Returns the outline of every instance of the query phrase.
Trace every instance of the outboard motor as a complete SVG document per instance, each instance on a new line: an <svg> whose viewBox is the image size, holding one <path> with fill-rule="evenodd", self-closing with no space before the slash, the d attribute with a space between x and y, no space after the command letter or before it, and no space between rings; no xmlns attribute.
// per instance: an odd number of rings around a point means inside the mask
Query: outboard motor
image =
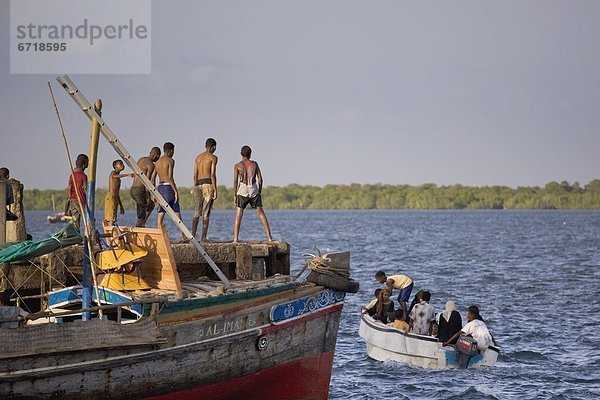
<svg viewBox="0 0 600 400"><path fill-rule="evenodd" d="M459 369L465 369L468 367L469 361L471 358L479 353L476 340L471 337L463 335L459 337L456 343L457 358Z"/></svg>

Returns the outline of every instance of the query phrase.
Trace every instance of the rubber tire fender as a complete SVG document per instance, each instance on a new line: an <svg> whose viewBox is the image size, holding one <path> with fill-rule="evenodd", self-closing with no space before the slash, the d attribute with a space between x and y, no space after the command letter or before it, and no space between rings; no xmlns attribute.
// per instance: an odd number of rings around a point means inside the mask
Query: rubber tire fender
<svg viewBox="0 0 600 400"><path fill-rule="evenodd" d="M360 287L359 282L354 280L350 278L346 278L342 277L323 274L313 271L307 276L307 281L323 286L334 289L337 289L349 293L357 293Z"/></svg>

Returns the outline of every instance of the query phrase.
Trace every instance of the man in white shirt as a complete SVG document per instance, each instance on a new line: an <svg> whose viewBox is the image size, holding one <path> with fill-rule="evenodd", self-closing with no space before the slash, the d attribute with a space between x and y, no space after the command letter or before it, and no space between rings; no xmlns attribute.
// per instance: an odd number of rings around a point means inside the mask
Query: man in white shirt
<svg viewBox="0 0 600 400"><path fill-rule="evenodd" d="M477 306L470 306L468 310L467 317L468 323L448 341L444 342L444 346L446 346L457 338L462 335L470 335L477 341L478 349L482 351L486 350L491 344L495 344L494 339L480 315L479 310Z"/></svg>

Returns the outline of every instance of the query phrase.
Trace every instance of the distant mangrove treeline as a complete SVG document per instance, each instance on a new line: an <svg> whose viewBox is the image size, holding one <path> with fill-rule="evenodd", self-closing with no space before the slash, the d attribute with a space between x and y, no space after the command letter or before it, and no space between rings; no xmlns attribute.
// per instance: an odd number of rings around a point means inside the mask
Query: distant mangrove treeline
<svg viewBox="0 0 600 400"><path fill-rule="evenodd" d="M438 186L434 184L424 184L419 186L376 184L327 185L323 187L293 184L282 187L268 186L263 189L263 202L266 209L600 209L600 180L596 179L582 187L579 183L551 182L542 187L524 187L512 188L505 186L494 186L472 187L460 185ZM57 211L63 210L67 194L66 190L33 190L24 190L24 206L26 210L52 210L52 195L54 195ZM219 185L219 195L214 207L218 209L230 209L234 207L232 189ZM180 204L183 209L193 209L194 203L190 188L180 188ZM121 191L121 198L126 209L134 209L135 205L127 189ZM96 189L96 210L102 210L106 189Z"/></svg>

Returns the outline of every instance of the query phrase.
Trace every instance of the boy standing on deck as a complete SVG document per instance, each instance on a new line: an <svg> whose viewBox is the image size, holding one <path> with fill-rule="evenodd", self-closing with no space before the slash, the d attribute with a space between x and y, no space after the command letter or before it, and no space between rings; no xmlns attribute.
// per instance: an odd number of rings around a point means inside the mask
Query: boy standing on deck
<svg viewBox="0 0 600 400"><path fill-rule="evenodd" d="M14 221L18 217L9 210L10 205L14 203L14 199L13 188L11 182L9 169L3 166L0 170L0 182L4 180L3 184L5 184L6 190L6 221Z"/></svg>
<svg viewBox="0 0 600 400"><path fill-rule="evenodd" d="M10 173L8 168L4 167L3 167L1 168L0 169L0 178L4 179L5 180L6 190L6 206L10 206L14 201L14 198L12 186L10 183Z"/></svg>
<svg viewBox="0 0 600 400"><path fill-rule="evenodd" d="M124 214L124 208L120 196L121 178L126 177L133 177L135 174L120 174L120 172L124 170L124 163L120 160L116 160L112 162L113 170L109 175L109 187L104 200L104 212L105 216L103 222L104 226L113 226L117 220L117 209L120 208L120 214Z"/></svg>
<svg viewBox="0 0 600 400"><path fill-rule="evenodd" d="M269 241L273 241L268 221L263 209L261 195L263 182L263 178L257 162L250 159L252 150L249 146L245 145L241 149L242 160L234 165L234 179L233 183L234 197L234 203L236 207L236 215L234 227L234 235L233 242L237 244L239 232L244 210L248 204L255 209L259 218L262 223Z"/></svg>
<svg viewBox="0 0 600 400"><path fill-rule="evenodd" d="M136 227L145 227L146 222L154 207L154 203L149 192L138 176L134 176L134 180L130 189L130 194L136 204L136 210L137 216ZM136 162L142 171L142 172L154 186L155 182L152 178L155 166L155 162L161 157L161 151L159 147L153 147L150 152L149 156L142 157Z"/></svg>
<svg viewBox="0 0 600 400"><path fill-rule="evenodd" d="M200 216L202 216L202 227L201 242L206 241L210 215L213 203L217 198L217 186L216 169L218 157L214 155L217 144L214 138L208 138L205 143L205 151L197 156L194 163L194 173L193 177L194 185L194 194L195 204L194 213L192 221L192 234L195 238Z"/></svg>
<svg viewBox="0 0 600 400"><path fill-rule="evenodd" d="M173 210L178 218L181 219L178 190L173 177L174 166L175 162L173 158L175 145L170 142L166 142L163 146L164 154L155 164L155 168L151 180L154 181L157 175L159 179L158 191L164 198L168 204ZM159 229L163 225L164 217L166 211L161 205L158 210L158 225Z"/></svg>
<svg viewBox="0 0 600 400"><path fill-rule="evenodd" d="M72 217L77 227L80 228L80 224L81 214L87 209L86 198L87 175L83 171L88 167L89 161L88 157L84 154L78 154L73 171L73 175L69 177L68 188L69 186L69 199L68 212Z"/></svg>

